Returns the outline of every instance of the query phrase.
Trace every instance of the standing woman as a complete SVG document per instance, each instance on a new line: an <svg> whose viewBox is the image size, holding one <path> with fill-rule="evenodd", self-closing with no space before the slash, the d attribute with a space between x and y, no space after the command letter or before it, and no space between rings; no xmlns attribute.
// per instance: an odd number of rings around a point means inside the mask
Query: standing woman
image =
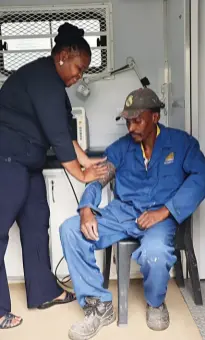
<svg viewBox="0 0 205 340"><path fill-rule="evenodd" d="M91 161L73 138L70 123L72 118L70 102L64 87L70 87L80 79L89 66L91 59L91 52L90 47L84 38L84 31L67 23L59 27L58 34L55 39L56 44L53 49L50 57L40 58L22 67L7 79L0 91L0 329L6 329L18 326L22 322L22 318L16 316L11 313L11 305L8 285L4 261L4 256L7 249L9 229L16 220L20 230L28 308L47 308L56 304L69 302L74 299L72 294L64 292L57 284L55 278L50 269L49 249L48 244L49 210L46 195L46 190L42 172L46 157L47 150L52 146L58 159L66 170L79 181L86 183L103 177L106 171L105 166L98 166L97 163L103 160ZM83 172L81 165L85 168Z"/></svg>

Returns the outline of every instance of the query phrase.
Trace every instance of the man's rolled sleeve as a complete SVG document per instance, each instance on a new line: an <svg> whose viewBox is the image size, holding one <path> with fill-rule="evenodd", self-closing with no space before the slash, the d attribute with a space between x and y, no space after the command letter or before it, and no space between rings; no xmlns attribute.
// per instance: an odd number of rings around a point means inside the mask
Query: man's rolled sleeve
<svg viewBox="0 0 205 340"><path fill-rule="evenodd" d="M175 208L174 205L172 198L171 200L166 203L165 205L171 214L177 222L179 224L181 223L180 212L180 211Z"/></svg>
<svg viewBox="0 0 205 340"><path fill-rule="evenodd" d="M190 136L189 141L187 148L187 152L184 160L183 167L187 175L187 177L181 186L176 193L165 205L176 220L180 224L186 219L194 212L205 197L205 159L203 154L200 149L198 141L194 138Z"/></svg>
<svg viewBox="0 0 205 340"><path fill-rule="evenodd" d="M98 209L98 205L99 205L101 201L102 190L102 186L98 181L94 181L96 182L89 183L86 187L84 192L82 196L78 207L77 212L80 212L80 210L86 207L88 207L94 211L100 214L100 210Z"/></svg>

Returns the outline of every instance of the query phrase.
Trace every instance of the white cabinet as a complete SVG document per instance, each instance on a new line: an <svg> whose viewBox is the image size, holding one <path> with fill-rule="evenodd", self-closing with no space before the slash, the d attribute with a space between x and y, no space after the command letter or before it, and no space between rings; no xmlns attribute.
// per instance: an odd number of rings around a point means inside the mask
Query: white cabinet
<svg viewBox="0 0 205 340"><path fill-rule="evenodd" d="M44 174L46 181L48 200L50 208L50 252L52 271L55 272L56 267L63 256L61 244L59 234L59 228L62 223L68 218L73 216L77 214L77 210L78 204L72 189L69 181L63 170L45 170ZM79 201L84 190L85 185L69 175L69 177L75 191L78 201ZM58 277L65 277L68 273L68 268L64 259L59 266L57 271ZM108 204L110 193L109 187L108 186L103 189L101 205L101 207ZM96 251L96 259L97 263L101 270L103 270L104 260L104 251Z"/></svg>

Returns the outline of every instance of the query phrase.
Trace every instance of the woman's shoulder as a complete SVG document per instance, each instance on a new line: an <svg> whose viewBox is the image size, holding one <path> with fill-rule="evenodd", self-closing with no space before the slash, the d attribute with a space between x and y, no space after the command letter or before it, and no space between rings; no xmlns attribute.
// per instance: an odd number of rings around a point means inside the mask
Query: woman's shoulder
<svg viewBox="0 0 205 340"><path fill-rule="evenodd" d="M53 60L52 57L44 57L35 60L25 65L20 69L18 71L19 75L24 81L27 84L28 88L32 87L36 88L38 86L40 90L40 88L45 87L63 91L65 91L65 89L64 85L61 80L56 71L55 65Z"/></svg>
<svg viewBox="0 0 205 340"><path fill-rule="evenodd" d="M34 76L39 74L40 72L42 75L51 71L52 69L55 70L55 67L51 57L43 57L34 60L24 65L15 72L18 74L24 74L31 75L33 74Z"/></svg>

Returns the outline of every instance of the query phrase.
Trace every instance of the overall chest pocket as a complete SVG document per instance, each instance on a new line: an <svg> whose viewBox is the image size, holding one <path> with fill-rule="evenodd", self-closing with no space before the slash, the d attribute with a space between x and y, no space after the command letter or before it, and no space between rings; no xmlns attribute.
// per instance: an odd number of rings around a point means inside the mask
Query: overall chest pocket
<svg viewBox="0 0 205 340"><path fill-rule="evenodd" d="M172 190L174 190L178 188L181 182L179 179L177 168L176 164L166 164L162 163L164 164L160 164L159 168L158 177L158 181L160 188L164 191L172 192Z"/></svg>
<svg viewBox="0 0 205 340"><path fill-rule="evenodd" d="M185 176L182 165L179 163L177 163L176 161L170 164L164 164L164 161L159 167L159 179L162 184L163 181L163 185L166 186L173 187L178 186L182 184L185 178Z"/></svg>
<svg viewBox="0 0 205 340"><path fill-rule="evenodd" d="M160 164L159 169L159 177L163 177L174 176L176 175L178 169L177 168L176 164L172 163L170 164L166 164L162 163L164 164Z"/></svg>

